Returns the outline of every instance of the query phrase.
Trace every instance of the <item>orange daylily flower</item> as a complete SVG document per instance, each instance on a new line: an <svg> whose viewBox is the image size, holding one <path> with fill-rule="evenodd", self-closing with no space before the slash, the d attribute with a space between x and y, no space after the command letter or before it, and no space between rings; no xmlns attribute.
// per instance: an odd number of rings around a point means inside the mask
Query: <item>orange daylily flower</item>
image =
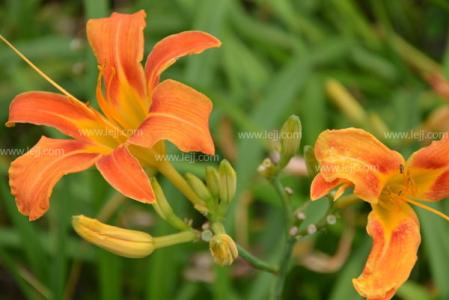
<svg viewBox="0 0 449 300"><path fill-rule="evenodd" d="M19 123L28 123L50 126L73 138L73 140L55 139L44 137L28 152L14 161L9 170L11 192L15 197L19 211L33 220L42 216L47 210L52 189L63 175L84 170L94 165L112 186L127 197L146 203L152 203L155 199L150 182L140 163L155 164L155 153L164 154L164 140L170 141L182 151L198 151L208 154L214 154L214 145L208 127L212 104L208 97L188 86L173 80L159 81L160 74L182 56L199 53L209 48L220 46L220 41L207 33L196 31L184 32L166 37L155 45L143 68L142 63L144 44L145 11L132 14L113 13L110 17L87 21L87 36L98 61L100 73L96 93L103 115L77 99L50 79L8 42L0 36L11 48L40 74L62 92L62 94L36 91L23 93L14 98L10 106L7 127Z"/></svg>
<svg viewBox="0 0 449 300"><path fill-rule="evenodd" d="M317 200L336 188L334 199L339 198L347 188L354 187L353 193L361 199L371 204L372 210L368 218L367 231L373 240L373 245L365 267L359 278L353 280L354 287L360 295L370 300L387 300L392 298L400 286L407 280L416 261L418 248L421 241L418 218L409 203L431 211L449 221L449 217L423 204L419 200L433 202L449 197L449 135L417 151L406 161L399 153L388 148L370 134L360 129L350 128L341 130L327 130L320 134L315 145L315 155L320 167L320 171L313 180L311 187L311 200Z"/></svg>

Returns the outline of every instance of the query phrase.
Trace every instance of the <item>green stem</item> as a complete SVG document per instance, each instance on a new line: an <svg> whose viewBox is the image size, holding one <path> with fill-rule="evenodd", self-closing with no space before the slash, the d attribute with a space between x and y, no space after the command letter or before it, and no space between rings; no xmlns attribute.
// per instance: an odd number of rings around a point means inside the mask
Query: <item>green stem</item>
<svg viewBox="0 0 449 300"><path fill-rule="evenodd" d="M288 237L286 242L284 248L281 258L279 270L272 292L271 299L276 300L281 299L282 294L286 279L288 272L290 268L290 263L294 245L296 241L294 237Z"/></svg>
<svg viewBox="0 0 449 300"><path fill-rule="evenodd" d="M198 234L196 231L192 230L187 230L178 233L159 237L154 237L153 239L155 247L155 249L166 247L174 245L193 241L198 239Z"/></svg>
<svg viewBox="0 0 449 300"><path fill-rule="evenodd" d="M158 170L182 193L197 209L205 208L202 199L195 193L186 180L173 166L170 162L164 162L157 166Z"/></svg>
<svg viewBox="0 0 449 300"><path fill-rule="evenodd" d="M294 225L294 219L292 207L290 201L280 180L278 176L273 177L271 181L277 192L280 198L283 207L285 223L285 239L286 239L280 260L279 266L279 272L274 284L271 296L271 300L276 300L281 298L282 293L286 278L290 268L290 264L293 248L295 244L296 240L294 237L290 236L289 232L290 228Z"/></svg>
<svg viewBox="0 0 449 300"><path fill-rule="evenodd" d="M276 191L280 198L284 213L285 222L286 226L285 231L288 237L289 228L293 225L294 219L292 207L290 200L286 193L284 188L278 176L275 176L271 181L276 190Z"/></svg>
<svg viewBox="0 0 449 300"><path fill-rule="evenodd" d="M270 264L256 257L249 252L241 246L242 245L237 244L238 252L239 252L239 256L247 262L253 267L260 270L268 272L274 274L278 274L279 270L277 267Z"/></svg>
<svg viewBox="0 0 449 300"><path fill-rule="evenodd" d="M212 230L213 231L215 235L220 234L225 234L226 232L224 227L222 223L218 222L213 222L211 226Z"/></svg>

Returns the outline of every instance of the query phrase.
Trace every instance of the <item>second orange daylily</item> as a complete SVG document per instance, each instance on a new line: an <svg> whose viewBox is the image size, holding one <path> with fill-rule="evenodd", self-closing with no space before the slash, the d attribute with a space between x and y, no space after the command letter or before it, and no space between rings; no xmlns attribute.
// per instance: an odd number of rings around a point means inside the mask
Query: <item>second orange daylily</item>
<svg viewBox="0 0 449 300"><path fill-rule="evenodd" d="M406 161L399 153L388 148L370 134L360 129L349 128L341 130L328 130L320 134L315 145L315 154L320 166L320 171L313 181L311 187L311 200L319 199L335 188L334 199L338 199L348 187L353 187L355 195L371 204L372 210L368 218L367 231L374 241L368 260L362 274L352 282L360 295L370 300L387 300L392 298L400 286L407 280L416 261L418 248L421 242L419 221L410 204L424 208L448 220L447 216L423 204L420 200L429 202L438 201L449 196L449 135L416 152Z"/></svg>
<svg viewBox="0 0 449 300"><path fill-rule="evenodd" d="M154 153L164 153L163 140L168 140L184 151L200 151L207 154L214 154L214 145L207 125L212 108L212 102L204 95L190 87L173 80L159 81L159 75L181 56L199 53L206 49L220 46L220 40L203 32L184 32L166 37L155 45L143 68L142 64L144 43L145 11L140 11L134 14L113 13L111 17L91 20L87 24L87 35L98 61L100 72L97 89L97 100L104 115L78 100L55 83L28 61L37 71L59 89L63 94L36 91L20 94L11 102L7 127L19 123L29 123L54 127L74 140L56 139L44 137L28 152L14 161L9 169L9 180L12 193L15 197L20 212L33 220L39 218L47 211L52 190L59 179L66 174L81 171L95 165L102 175L113 187L126 196L142 202L151 203L155 198L149 180L140 162L154 163ZM13 46L5 41L26 60Z"/></svg>

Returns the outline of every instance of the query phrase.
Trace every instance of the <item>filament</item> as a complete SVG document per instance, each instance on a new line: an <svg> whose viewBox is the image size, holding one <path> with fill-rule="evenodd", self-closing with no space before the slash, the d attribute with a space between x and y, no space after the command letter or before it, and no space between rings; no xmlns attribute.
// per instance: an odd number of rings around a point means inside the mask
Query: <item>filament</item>
<svg viewBox="0 0 449 300"><path fill-rule="evenodd" d="M433 208L415 200L407 199L407 203L408 202L414 205L430 212L446 220L447 221L449 221L449 216L448 216L441 212Z"/></svg>
<svg viewBox="0 0 449 300"><path fill-rule="evenodd" d="M12 44L5 38L1 35L0 36L0 40L2 41L9 47L23 60L32 68L42 77L46 80L58 90L62 93L70 98L75 99L77 99L75 97L62 87L54 81L47 75L35 65L23 54Z"/></svg>

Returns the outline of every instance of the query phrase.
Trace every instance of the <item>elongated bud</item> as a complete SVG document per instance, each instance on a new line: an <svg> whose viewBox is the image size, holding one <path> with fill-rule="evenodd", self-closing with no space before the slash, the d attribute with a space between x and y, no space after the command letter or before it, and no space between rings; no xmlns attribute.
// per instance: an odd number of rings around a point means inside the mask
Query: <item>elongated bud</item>
<svg viewBox="0 0 449 300"><path fill-rule="evenodd" d="M212 210L215 208L214 201L214 199L211 194L209 190L201 179L194 175L190 173L188 173L185 175L190 185L198 196L204 201L206 207L204 208L206 209L202 208L196 206L195 208L200 211L205 211L202 213L207 214Z"/></svg>
<svg viewBox="0 0 449 300"><path fill-rule="evenodd" d="M220 183L220 190L219 188L220 195L220 200L224 203L229 204L235 196L236 188L236 175L235 171L231 165L227 160L222 160L219 167Z"/></svg>
<svg viewBox="0 0 449 300"><path fill-rule="evenodd" d="M164 193L156 178L152 177L150 179L153 190L156 197L156 202L153 203L153 207L154 207L159 216L165 220L173 226L179 229L186 229L190 227L182 221L173 211L169 203L166 198Z"/></svg>
<svg viewBox="0 0 449 300"><path fill-rule="evenodd" d="M215 262L219 265L231 265L238 256L238 252L236 244L230 236L224 233L218 234L213 236L209 243L210 252Z"/></svg>
<svg viewBox="0 0 449 300"><path fill-rule="evenodd" d="M146 233L138 231L125 229L118 227L105 224L97 220L80 215L72 217L72 224L74 229L82 238L91 243L110 252L114 253L118 255L130 258L141 258L150 255L155 249L153 238L152 236Z"/></svg>
<svg viewBox="0 0 449 300"><path fill-rule="evenodd" d="M326 83L326 90L329 96L333 101L350 120L359 125L364 124L367 118L367 114L363 108L360 104L340 82L334 79L329 79Z"/></svg>
<svg viewBox="0 0 449 300"><path fill-rule="evenodd" d="M171 207L167 200L163 191L156 178L152 177L150 179L153 190L156 197L156 201L154 204L154 206L156 210L161 217L166 220L170 215L174 215Z"/></svg>
<svg viewBox="0 0 449 300"><path fill-rule="evenodd" d="M309 177L313 178L318 174L319 170L319 164L315 156L313 147L307 144L304 148L304 158L306 165Z"/></svg>
<svg viewBox="0 0 449 300"><path fill-rule="evenodd" d="M190 173L188 173L185 175L189 183L198 196L203 200L207 202L212 198L212 196L210 192L202 180L196 176Z"/></svg>
<svg viewBox="0 0 449 300"><path fill-rule="evenodd" d="M291 115L285 122L282 127L280 131L280 142L281 150L280 148L281 159L278 165L282 168L286 166L290 160L298 151L300 146L302 135L302 128L301 123L299 117L295 115Z"/></svg>
<svg viewBox="0 0 449 300"><path fill-rule="evenodd" d="M216 168L214 167L206 167L206 178L207 186L209 190L214 198L218 199L220 194L220 176Z"/></svg>
<svg viewBox="0 0 449 300"><path fill-rule="evenodd" d="M425 122L423 128L425 130L433 132L447 132L449 129L449 106L445 105L438 108L432 111ZM439 135L438 138L440 138Z"/></svg>

